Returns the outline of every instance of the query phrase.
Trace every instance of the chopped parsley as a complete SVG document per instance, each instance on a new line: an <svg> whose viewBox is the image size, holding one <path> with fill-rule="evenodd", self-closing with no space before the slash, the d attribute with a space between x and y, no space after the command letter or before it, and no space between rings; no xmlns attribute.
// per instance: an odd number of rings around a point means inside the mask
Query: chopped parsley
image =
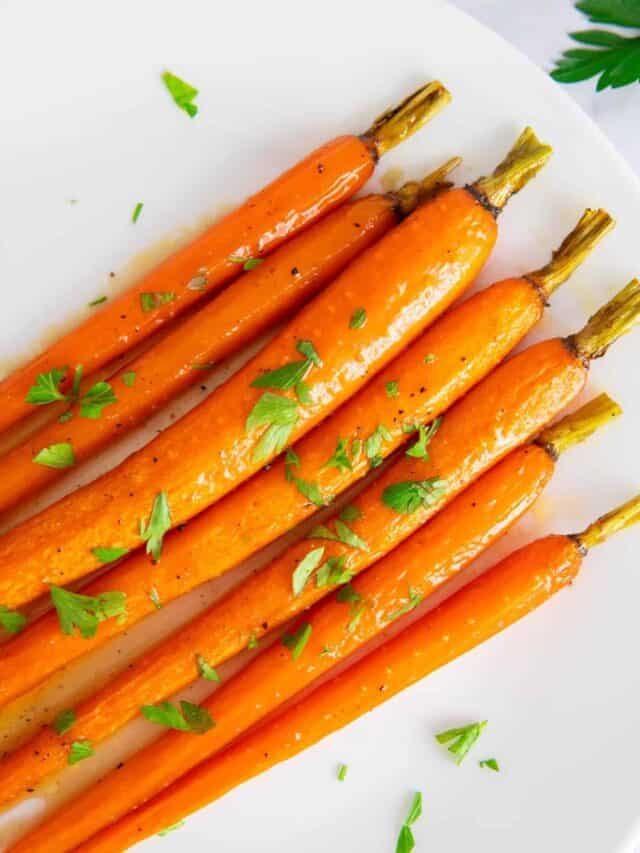
<svg viewBox="0 0 640 853"><path fill-rule="evenodd" d="M140 293L140 302L143 312L147 313L156 309L163 305L173 302L176 298L176 293L173 291L168 291L164 292L154 292L156 293L146 292Z"/></svg>
<svg viewBox="0 0 640 853"><path fill-rule="evenodd" d="M310 405L312 402L312 398L310 388L308 384L303 381L299 381L295 386L294 390L297 397L299 401L302 405Z"/></svg>
<svg viewBox="0 0 640 853"><path fill-rule="evenodd" d="M152 508L150 519L146 525L140 520L140 536L146 543L146 552L151 555L155 562L159 561L162 551L163 537L171 529L171 517L170 510L166 493L163 491L156 495Z"/></svg>
<svg viewBox="0 0 640 853"><path fill-rule="evenodd" d="M337 773L337 779L341 782L345 780L348 770L348 766L345 764L340 764Z"/></svg>
<svg viewBox="0 0 640 853"><path fill-rule="evenodd" d="M72 728L76 721L76 715L74 711L70 709L68 709L59 713L52 723L52 727L57 734L62 736Z"/></svg>
<svg viewBox="0 0 640 853"><path fill-rule="evenodd" d="M386 487L382 495L382 501L385 505L399 513L411 514L423 507L431 507L436 505L446 494L447 480L434 477L420 481L406 481L393 484Z"/></svg>
<svg viewBox="0 0 640 853"><path fill-rule="evenodd" d="M435 362L436 358L435 354L429 353L431 354L427 354L424 358L424 363L427 364Z"/></svg>
<svg viewBox="0 0 640 853"><path fill-rule="evenodd" d="M240 256L229 256L228 260L235 263L239 263L243 265L243 271L250 271L258 266L263 263L263 259L254 257L245 258Z"/></svg>
<svg viewBox="0 0 640 853"><path fill-rule="evenodd" d="M141 712L144 718L153 723L172 729L201 735L212 729L216 725L206 708L182 699L179 708L167 700L154 705L145 705L141 707Z"/></svg>
<svg viewBox="0 0 640 853"><path fill-rule="evenodd" d="M308 623L304 623L298 630L292 634L285 633L282 638L283 645L290 649L292 653L292 659L297 660L303 652L310 638L312 631L312 626Z"/></svg>
<svg viewBox="0 0 640 853"><path fill-rule="evenodd" d="M247 649L252 650L258 648L259 642L257 636L253 633L252 633L247 643Z"/></svg>
<svg viewBox="0 0 640 853"><path fill-rule="evenodd" d="M309 360L317 367L322 367L323 363L313 343L308 340L301 340L297 343L296 347L299 353Z"/></svg>
<svg viewBox="0 0 640 853"><path fill-rule="evenodd" d="M185 820L181 820L169 826L157 833L159 837L163 837L181 828L185 825Z"/></svg>
<svg viewBox="0 0 640 853"><path fill-rule="evenodd" d="M40 450L33 458L33 462L52 469L63 469L73 466L76 462L76 460L72 445L68 442L62 442L53 444Z"/></svg>
<svg viewBox="0 0 640 853"><path fill-rule="evenodd" d="M86 739L81 739L83 740L74 741L71 746L67 761L69 765L73 765L93 756L94 754L92 743Z"/></svg>
<svg viewBox="0 0 640 853"><path fill-rule="evenodd" d="M417 425L419 435L418 440L406 451L406 455L411 457L420 459L424 461L428 461L429 455L427 447L431 440L438 430L442 422L442 417L437 417L427 428L423 425Z"/></svg>
<svg viewBox="0 0 640 853"><path fill-rule="evenodd" d="M481 760L478 763L481 768L485 768L490 769L496 772L500 772L499 764L495 758L491 758L487 759Z"/></svg>
<svg viewBox="0 0 640 853"><path fill-rule="evenodd" d="M198 113L198 107L193 102L195 98L198 94L198 90L180 78L166 70L161 77L166 87L177 106L188 114L192 118Z"/></svg>
<svg viewBox="0 0 640 853"><path fill-rule="evenodd" d="M35 405L43 405L58 401L66 401L70 397L59 390L60 383L65 377L69 368L64 368L53 368L47 373L39 374L36 379L35 383L29 390L26 397L26 402Z"/></svg>
<svg viewBox="0 0 640 853"><path fill-rule="evenodd" d="M4 605L0 605L0 625L8 634L18 634L23 630L27 623L27 618L17 611L11 610Z"/></svg>
<svg viewBox="0 0 640 853"><path fill-rule="evenodd" d="M248 416L246 423L247 433L261 426L269 426L261 436L254 450L253 457L253 462L260 462L282 451L287 444L294 426L298 419L296 403L289 398L274 394L268 391L261 396Z"/></svg>
<svg viewBox="0 0 640 853"><path fill-rule="evenodd" d="M324 507L327 503L323 497L317 484L303 479L291 474L289 478L295 485L300 493L318 507Z"/></svg>
<svg viewBox="0 0 640 853"><path fill-rule="evenodd" d="M395 381L388 381L385 385L385 389L386 393L389 398L396 398L399 394L399 387L398 382L394 380Z"/></svg>
<svg viewBox="0 0 640 853"><path fill-rule="evenodd" d="M137 222L140 215L145 204L139 201L135 206L133 211L131 220L134 225Z"/></svg>
<svg viewBox="0 0 640 853"><path fill-rule="evenodd" d="M387 617L389 621L394 621L415 609L423 600L423 595L413 587L409 587L409 599L407 603Z"/></svg>
<svg viewBox="0 0 640 853"><path fill-rule="evenodd" d="M292 575L292 588L294 597L298 597L302 592L307 582L315 569L319 566L324 554L325 548L320 547L310 551L297 565Z"/></svg>
<svg viewBox="0 0 640 853"><path fill-rule="evenodd" d="M65 412L57 419L61 423L65 423L72 419L73 415L73 411L69 410Z"/></svg>
<svg viewBox="0 0 640 853"><path fill-rule="evenodd" d="M255 379L251 384L252 387L261 388L268 388L280 390L288 390L298 385L305 377L313 365L310 360L306 360L290 362L277 369L265 373Z"/></svg>
<svg viewBox="0 0 640 853"><path fill-rule="evenodd" d="M96 557L101 564L108 564L117 560L126 555L130 549L113 547L97 547L90 550L95 557Z"/></svg>
<svg viewBox="0 0 640 853"><path fill-rule="evenodd" d="M478 739L483 730L487 724L486 720L484 721L471 723L463 727L447 730L435 736L437 741L442 744L449 743L448 750L455 756L456 764L460 764Z"/></svg>
<svg viewBox="0 0 640 853"><path fill-rule="evenodd" d="M349 327L352 329L358 329L364 326L366 322L367 316L366 312L364 308L360 307L355 310L352 315L349 322Z"/></svg>
<svg viewBox="0 0 640 853"><path fill-rule="evenodd" d="M88 303L88 307L95 307L107 301L107 296L103 295L101 296L96 298Z"/></svg>
<svg viewBox="0 0 640 853"><path fill-rule="evenodd" d="M396 853L410 853L415 847L415 841L411 827L422 816L422 796L420 792L416 792L414 796L410 810L400 831L396 847Z"/></svg>
<svg viewBox="0 0 640 853"><path fill-rule="evenodd" d="M206 680L221 684L221 679L217 672L207 661L202 655L196 653L196 664L199 675Z"/></svg>
<svg viewBox="0 0 640 853"><path fill-rule="evenodd" d="M350 571L344 569L346 562L346 554L339 557L329 557L327 561L319 568L316 577L316 584L318 588L322 588L349 583L353 576Z"/></svg>
<svg viewBox="0 0 640 853"><path fill-rule="evenodd" d="M119 592L104 592L95 597L76 593L51 584L50 591L52 602L57 612L62 633L72 636L76 627L83 639L88 639L96 635L100 622L116 616L122 622L126 617L126 594Z"/></svg>
<svg viewBox="0 0 640 853"><path fill-rule="evenodd" d="M125 371L121 376L122 381L126 387L132 388L135 383L136 379L136 371Z"/></svg>
<svg viewBox="0 0 640 853"><path fill-rule="evenodd" d="M351 457L353 462L357 461L362 451L363 443L361 439L356 438L352 441L351 446Z"/></svg>
<svg viewBox="0 0 640 853"><path fill-rule="evenodd" d="M385 425L379 424L371 435L364 442L365 453L370 462L373 467L377 467L383 460L380 454L383 440L388 441L392 441L393 437Z"/></svg>
<svg viewBox="0 0 640 853"><path fill-rule="evenodd" d="M149 594L149 598L153 604L156 610L162 609L162 603L160 599L159 594L155 586L150 589Z"/></svg>
<svg viewBox="0 0 640 853"><path fill-rule="evenodd" d="M352 463L347 454L347 439L338 437L335 452L323 466L323 468L335 468L340 472L347 470L352 470Z"/></svg>
<svg viewBox="0 0 640 853"><path fill-rule="evenodd" d="M339 517L343 522L350 523L359 520L362 516L362 512L357 506L353 505L346 505L341 511Z"/></svg>
<svg viewBox="0 0 640 853"><path fill-rule="evenodd" d="M368 550L367 544L352 530L343 522L339 519L335 521L335 533L325 525L319 525L312 529L307 538L313 539L315 538L341 542L345 545L363 550Z"/></svg>

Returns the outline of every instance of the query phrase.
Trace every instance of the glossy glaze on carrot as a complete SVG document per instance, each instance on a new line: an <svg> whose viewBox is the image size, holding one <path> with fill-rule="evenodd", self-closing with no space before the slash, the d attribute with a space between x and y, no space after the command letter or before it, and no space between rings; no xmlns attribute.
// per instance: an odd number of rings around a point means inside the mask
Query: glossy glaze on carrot
<svg viewBox="0 0 640 853"><path fill-rule="evenodd" d="M575 580L586 550L639 520L640 499L635 499L601 519L577 537L552 535L536 541L516 551L429 614L270 721L251 732L208 761L203 763L150 801L75 848L75 853L120 853L153 834L175 824L247 780L292 757L365 714L424 677L510 626Z"/></svg>
<svg viewBox="0 0 640 853"><path fill-rule="evenodd" d="M378 156L413 133L450 101L450 95L439 82L431 82L381 116L363 136L344 135L318 148L207 230L196 240L167 259L135 285L113 300L26 365L10 375L0 383L0 432L30 413L32 409L25 398L37 375L57 368L83 366L87 375L126 352L167 322L241 273L242 265L230 259L261 257L328 212L361 188L373 172ZM143 311L140 294L174 294L168 301L158 300L155 309ZM206 289L194 288L192 282L205 278Z"/></svg>

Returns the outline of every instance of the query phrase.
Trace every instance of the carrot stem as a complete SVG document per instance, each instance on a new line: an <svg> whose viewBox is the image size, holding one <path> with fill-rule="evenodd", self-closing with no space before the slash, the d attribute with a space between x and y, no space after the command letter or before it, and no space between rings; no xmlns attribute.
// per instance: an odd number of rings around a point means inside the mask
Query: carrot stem
<svg viewBox="0 0 640 853"><path fill-rule="evenodd" d="M443 190L451 187L454 184L446 179L449 174L461 164L462 158L457 156L450 159L420 181L409 181L397 190L389 194L394 199L397 209L402 216L408 215L420 204L432 198Z"/></svg>
<svg viewBox="0 0 640 853"><path fill-rule="evenodd" d="M520 135L504 159L489 176L482 177L474 182L470 189L497 213L502 210L512 195L520 191L538 172L547 162L552 153L552 147L540 142L532 128L527 127Z"/></svg>
<svg viewBox="0 0 640 853"><path fill-rule="evenodd" d="M618 403L606 393L602 393L575 411L541 432L536 441L541 446L545 448L553 458L557 458L570 448L584 441L610 420L617 418L622 414L622 410Z"/></svg>
<svg viewBox="0 0 640 853"><path fill-rule="evenodd" d="M550 296L555 290L569 278L591 252L604 236L614 228L615 221L608 212L602 209L594 210L587 208L575 227L567 236L557 250L553 252L551 260L541 268L527 274L526 277L540 287L546 297Z"/></svg>
<svg viewBox="0 0 640 853"><path fill-rule="evenodd" d="M570 344L579 356L585 360L591 360L603 356L611 344L627 332L637 323L640 316L640 282L637 278L633 280L593 315L582 330L567 339Z"/></svg>
<svg viewBox="0 0 640 853"><path fill-rule="evenodd" d="M377 158L398 145L423 126L451 101L451 95L440 81L431 81L407 97L398 105L387 110L375 119L372 125L361 137L364 142L370 146Z"/></svg>
<svg viewBox="0 0 640 853"><path fill-rule="evenodd" d="M603 543L609 538L619 532L640 521L640 494L627 502L600 517L583 531L573 536L582 546L588 550Z"/></svg>

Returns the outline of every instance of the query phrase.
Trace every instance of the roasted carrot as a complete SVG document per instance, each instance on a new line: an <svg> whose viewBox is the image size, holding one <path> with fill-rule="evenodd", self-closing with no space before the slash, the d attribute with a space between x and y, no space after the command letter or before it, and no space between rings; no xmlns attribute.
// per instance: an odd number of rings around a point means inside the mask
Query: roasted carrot
<svg viewBox="0 0 640 853"><path fill-rule="evenodd" d="M202 764L153 799L77 847L74 853L118 853L178 822L249 779L290 758L352 722L426 676L513 624L574 580L588 551L614 534L640 520L640 498L636 498L575 536L548 536L522 547L398 635L278 716L232 744L219 755ZM37 846L28 848L33 853L49 848Z"/></svg>
<svg viewBox="0 0 640 853"><path fill-rule="evenodd" d="M300 465L292 470L304 482L316 484L324 500L330 500L365 474L370 464L364 452L346 465L327 465L341 440L350 448L354 441L366 439L383 423L388 430L378 452L383 459L407 440L405 425L433 420L492 369L541 317L544 303L612 226L612 219L603 211L587 211L554 255L551 263L522 277L505 280L481 292L449 312L318 429L294 446ZM255 477L166 540L161 562L153 569L153 585L160 601L165 603L225 571L276 538L315 510L313 502L285 477L288 466L282 461ZM155 610L151 600L148 561L143 554L136 554L86 587L85 594L96 596L114 589L127 595L127 618L103 622L94 638L61 635L56 615L46 615L4 648L0 666L0 706L39 683L47 675L98 646ZM41 648L47 648L47 655L38 654Z"/></svg>
<svg viewBox="0 0 640 853"><path fill-rule="evenodd" d="M114 469L6 534L0 541L0 604L14 610L46 592L50 584L65 585L99 567L95 548L136 549L146 537L148 550L158 559L162 540L160 533L189 519L232 490L332 412L405 347L471 283L493 247L497 232L495 212L506 199L536 173L551 153L527 128L494 176L477 181L470 189L450 189L423 204L359 258L291 320L262 351L193 411ZM153 510L160 504L159 524Z"/></svg>
<svg viewBox="0 0 640 853"><path fill-rule="evenodd" d="M3 477L0 483L0 513L53 482L72 469L47 467L34 461L44 449L63 442L72 445L75 463L80 463L145 420L175 395L202 380L202 370L236 351L312 297L352 260L413 210L460 160L454 158L419 184L414 182L386 195L371 195L347 203L276 250L266 262L249 271L171 333L133 361L110 383L115 401L106 406L97 420L82 417L80 403L73 404L63 416L63 422L53 421L2 456Z"/></svg>
<svg viewBox="0 0 640 853"><path fill-rule="evenodd" d="M552 473L555 447L552 428L541 435L544 446L535 445L515 451L487 474L430 523L342 591L350 592L321 602L305 615L305 622L262 653L202 704L217 725L200 736L171 732L129 759L125 766L111 772L62 811L66 819L53 818L49 831L52 853L70 849L152 797L202 761L211 756L377 636L425 600L433 592L455 575L511 525L539 494ZM77 721L68 735L51 737L45 748L67 753L59 741L88 738L86 730ZM29 745L37 762L40 757L41 743ZM287 636L298 639L293 651L283 643ZM598 415L587 418L591 432L600 419ZM8 763L2 778L12 774L18 766ZM563 438L574 432L565 424L560 428ZM192 668L197 647L191 649Z"/></svg>
<svg viewBox="0 0 640 853"><path fill-rule="evenodd" d="M170 257L140 281L34 359L0 383L0 396L4 402L0 414L0 430L6 429L33 410L26 397L37 376L55 369L68 369L63 388L70 388L72 368L81 364L89 374L127 351L174 317L239 275L243 266L232 258L248 259L261 257L355 193L371 175L380 156L412 134L449 102L450 95L440 82L431 82L385 113L361 136L347 135L339 137L320 147L206 231L193 242Z"/></svg>
<svg viewBox="0 0 640 853"><path fill-rule="evenodd" d="M72 741L80 738L95 743L106 738L136 715L141 705L162 700L197 678L194 654L198 653L214 667L244 648L251 637L256 639L303 611L338 584L362 571L413 533L411 540L368 572L361 584L371 590L374 576L381 592L365 595L359 586L358 611L345 619L357 619L357 629L343 643L348 652L337 651L322 661L326 665L352 651L381 625L380 616L389 598L388 613L404 609L414 601L414 591L420 598L449 577L442 569L425 579L420 572L431 563L425 557L425 532L414 533L423 523L497 461L534 434L581 390L585 381L588 344L599 331L593 331L576 353L560 340L535 345L499 367L451 409L429 446L429 461L406 456L395 463L357 498L358 515L347 528L338 517L310 533L309 540L294 545L262 571L237 587L189 625L155 647L77 709L72 735L60 738L47 727L33 740L0 762L0 804L7 803L65 765ZM538 442L553 457L620 412L616 405L604 396L540 435ZM427 495L402 507L387 497L401 483L409 495L408 484L421 484ZM317 558L311 569L318 569L321 563L332 568L339 577L312 580L313 570L300 583L295 579L312 553ZM523 459L534 453L533 445L515 454L511 477L529 487ZM435 520L438 544L449 542L441 521ZM276 691L286 699L288 687L275 680ZM261 696L255 704L268 710L270 701ZM451 525L449 515L445 524L462 531L462 522ZM435 491L435 477L447 487ZM603 312L612 335L607 305ZM640 312L640 296L635 292L636 310ZM371 601L371 611L360 609ZM342 630L344 618L333 629Z"/></svg>

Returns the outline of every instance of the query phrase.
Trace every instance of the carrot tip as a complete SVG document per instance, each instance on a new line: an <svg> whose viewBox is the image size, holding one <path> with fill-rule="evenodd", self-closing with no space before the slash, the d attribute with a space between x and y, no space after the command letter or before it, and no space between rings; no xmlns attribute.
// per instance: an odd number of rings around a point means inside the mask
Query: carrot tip
<svg viewBox="0 0 640 853"><path fill-rule="evenodd" d="M548 145L540 142L532 128L527 127L520 135L504 159L496 168L491 175L479 179L471 186L496 213L501 211L511 197L522 189L538 172L545 165L552 153L552 148Z"/></svg>
<svg viewBox="0 0 640 853"><path fill-rule="evenodd" d="M615 226L615 221L609 213L602 209L586 209L574 228L565 238L559 247L553 252L550 262L539 269L529 273L525 277L535 282L541 289L545 296L550 296L560 285L564 283L583 262L604 236L610 232Z"/></svg>
<svg viewBox="0 0 640 853"><path fill-rule="evenodd" d="M604 542L613 535L635 524L640 522L640 494L596 520L583 531L574 537L584 548L589 549Z"/></svg>
<svg viewBox="0 0 640 853"><path fill-rule="evenodd" d="M536 443L545 448L550 455L555 459L572 447L586 440L597 430L622 414L622 410L618 403L606 393L602 393L556 423L542 431L536 439Z"/></svg>
<svg viewBox="0 0 640 853"><path fill-rule="evenodd" d="M462 163L462 158L458 156L451 158L420 181L410 181L406 183L395 192L390 193L401 215L405 216L409 214L420 204L433 197L442 191L452 186L452 182L446 180L447 176Z"/></svg>
<svg viewBox="0 0 640 853"><path fill-rule="evenodd" d="M371 146L378 158L408 138L430 120L451 101L451 95L440 81L431 81L410 95L398 105L387 110L375 120L370 128L362 135L362 139Z"/></svg>
<svg viewBox="0 0 640 853"><path fill-rule="evenodd" d="M583 329L568 338L568 342L575 350L579 357L585 360L590 360L603 356L611 344L632 329L640 318L640 283L639 279L634 279L591 317Z"/></svg>

